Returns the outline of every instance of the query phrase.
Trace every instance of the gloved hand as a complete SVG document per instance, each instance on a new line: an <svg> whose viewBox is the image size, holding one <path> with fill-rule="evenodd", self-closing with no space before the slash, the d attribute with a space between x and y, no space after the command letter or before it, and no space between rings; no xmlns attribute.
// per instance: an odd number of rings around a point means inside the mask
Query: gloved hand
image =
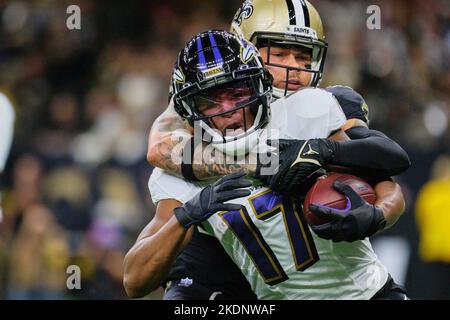
<svg viewBox="0 0 450 320"><path fill-rule="evenodd" d="M319 237L336 242L343 241L352 242L356 240L362 240L373 235L378 231L384 229L386 222L385 218L381 209L368 203L362 198L348 185L339 181L335 181L332 186L340 192L344 194L349 202L345 210L338 210L323 206L319 206L312 204L309 207L310 211L314 213L321 218L332 220L322 225L310 226Z"/></svg>
<svg viewBox="0 0 450 320"><path fill-rule="evenodd" d="M279 163L276 173L270 176L262 177L257 177L265 183L273 190L280 193L302 194L306 193L318 177L326 173L322 166L328 159L332 157L332 150L328 148L327 139L296 140L278 139L279 147ZM272 146L275 146L275 141L269 141Z"/></svg>
<svg viewBox="0 0 450 320"><path fill-rule="evenodd" d="M174 215L185 228L189 228L193 224L197 225L207 219L213 214L219 211L231 211L240 210L243 205L228 203L223 203L233 199L249 196L251 192L247 189L239 189L251 187L252 183L250 180L244 179L245 173L240 172L227 175L223 177L219 180L203 189L194 197L180 207L174 209Z"/></svg>

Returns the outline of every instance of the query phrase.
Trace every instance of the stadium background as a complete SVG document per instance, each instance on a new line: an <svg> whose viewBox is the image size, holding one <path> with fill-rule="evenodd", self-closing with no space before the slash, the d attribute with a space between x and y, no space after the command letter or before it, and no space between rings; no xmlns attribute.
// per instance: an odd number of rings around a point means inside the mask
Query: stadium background
<svg viewBox="0 0 450 320"><path fill-rule="evenodd" d="M121 282L123 257L141 229L153 216L154 210L147 189L147 180L152 169L145 161L148 132L152 122L166 106L169 78L177 52L192 35L208 28L227 28L241 0L94 1L90 0L59 1L43 0L17 1L0 1L0 89L12 99L17 113L15 137L11 155L2 179L4 218L0 226L0 299L119 299L126 298ZM340 84L352 86L364 96L370 108L371 127L381 130L399 142L408 152L413 166L396 180L402 185L407 202L407 211L395 226L374 240L387 263L400 271L398 280L406 285L412 298L450 298L450 186L448 153L450 149L450 72L450 8L447 1L352 1L312 0L322 17L329 48L322 86ZM72 264L81 266L82 290L66 290L66 267ZM81 7L81 30L68 30L66 7L75 3ZM366 9L372 3L381 7L381 30L368 30ZM155 292L147 298L158 298L161 292ZM432 179L433 171L440 180Z"/></svg>

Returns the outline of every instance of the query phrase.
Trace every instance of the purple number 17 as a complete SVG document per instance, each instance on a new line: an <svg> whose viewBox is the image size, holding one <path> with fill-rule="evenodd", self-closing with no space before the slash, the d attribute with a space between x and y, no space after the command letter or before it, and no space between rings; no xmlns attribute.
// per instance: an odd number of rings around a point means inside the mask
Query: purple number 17
<svg viewBox="0 0 450 320"><path fill-rule="evenodd" d="M305 270L319 260L315 245L308 227L302 215L298 213L295 203L291 198L275 194L270 189L250 197L248 199L254 215L258 219L264 221L278 214L282 215L296 269L299 271ZM288 278L275 254L265 240L259 229L254 224L246 208L241 209L243 210L225 212L219 213L239 240L252 260L256 268L266 283L272 285L282 282L288 279Z"/></svg>

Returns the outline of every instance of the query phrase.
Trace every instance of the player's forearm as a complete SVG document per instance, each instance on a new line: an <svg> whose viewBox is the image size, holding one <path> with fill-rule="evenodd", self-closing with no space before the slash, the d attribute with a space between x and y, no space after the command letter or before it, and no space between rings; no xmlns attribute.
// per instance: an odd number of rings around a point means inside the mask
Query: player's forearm
<svg viewBox="0 0 450 320"><path fill-rule="evenodd" d="M382 209L385 218L387 222L386 227L387 228L391 227L400 217L403 213L405 209L405 203L403 195L400 186L396 183L389 181L383 181L375 185L374 189L376 194L377 199L375 203L376 206Z"/></svg>
<svg viewBox="0 0 450 320"><path fill-rule="evenodd" d="M189 233L185 228L181 226L175 217L172 217L158 232L151 236L139 240L127 254L124 261L124 286L128 295L133 298L142 297L161 286L165 279L168 271L173 263L175 258L186 244Z"/></svg>
<svg viewBox="0 0 450 320"><path fill-rule="evenodd" d="M191 135L184 122L174 110L172 105L169 105L168 109L155 120L149 135L148 144L147 160L152 165L181 176L181 160L183 141L187 140Z"/></svg>
<svg viewBox="0 0 450 320"><path fill-rule="evenodd" d="M182 149L178 150L174 149L181 140L174 140L171 133L167 134L158 133L153 135L151 133L149 139L149 144L147 156L147 160L152 166L161 168L182 177L181 168L181 155Z"/></svg>
<svg viewBox="0 0 450 320"><path fill-rule="evenodd" d="M204 142L201 142L195 149L193 164L192 166L195 177L200 180L205 180L216 177L238 172L245 172L248 174L254 174L256 170L256 157L251 154L246 155L242 160L237 160L233 157L227 156L212 147Z"/></svg>
<svg viewBox="0 0 450 320"><path fill-rule="evenodd" d="M397 143L378 131L369 129L365 127L357 126L346 131L347 135L353 140L342 142L335 142L333 147L334 155L330 162L332 164L347 166L365 173L371 176L383 176L388 177L402 173L410 167L410 161L408 155Z"/></svg>

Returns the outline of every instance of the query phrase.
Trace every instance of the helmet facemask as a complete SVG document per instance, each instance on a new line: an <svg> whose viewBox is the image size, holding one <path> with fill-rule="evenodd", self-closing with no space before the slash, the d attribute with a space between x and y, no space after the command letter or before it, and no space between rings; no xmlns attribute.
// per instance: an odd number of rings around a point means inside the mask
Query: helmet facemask
<svg viewBox="0 0 450 320"><path fill-rule="evenodd" d="M195 112L201 116L196 117L196 121L202 121L206 126L216 129L222 134L224 143L229 137L238 138L240 134L253 130L260 123L262 111L261 104L261 99L257 92L255 80L247 80L245 81L238 81L225 84L216 88L207 89L194 96ZM223 118L231 119L224 124L220 123ZM236 120L232 120L234 114L238 114Z"/></svg>
<svg viewBox="0 0 450 320"><path fill-rule="evenodd" d="M211 143L213 147L229 155L239 156L250 152L257 142L260 131L269 121L270 113L270 104L272 97L272 75L264 68L261 56L253 44L228 32L219 30L210 30L199 34L186 44L185 48L179 54L172 77L173 98L175 109L180 116L187 120L190 126L194 128L194 134L199 133L204 141Z"/></svg>
<svg viewBox="0 0 450 320"><path fill-rule="evenodd" d="M227 150L244 148L235 146L239 145L252 144L247 139L256 136L257 130L267 125L270 113L267 107L270 103L271 95L270 81L263 81L263 77L271 78L267 71L246 69L245 72L237 71L231 76L215 77L213 81L200 82L195 86L180 91L175 97L176 103L184 109L186 118L192 126L197 125L204 130L213 146L226 145L235 147L218 148L229 154ZM233 155L242 155L243 151L237 150ZM248 152L248 145L244 149ZM264 77L261 72L265 73ZM227 78L232 80L226 81Z"/></svg>
<svg viewBox="0 0 450 320"><path fill-rule="evenodd" d="M305 47L310 49L312 54L311 65L306 67L301 63L300 67L277 64L269 60L264 62L267 67L284 68L287 76L282 80L286 85L275 84L283 88L273 87L273 96L279 98L293 92L298 89L289 89L289 79L289 74L302 72L301 77L301 84L298 88L305 86L318 86L322 75L327 49L327 43L324 36L323 25L319 14L312 4L306 0L248 0L243 3L236 13L231 25L231 31L253 43L258 49L265 48L282 47L287 45L293 47ZM275 69L277 80L281 72ZM311 73L309 82L304 78Z"/></svg>
<svg viewBox="0 0 450 320"><path fill-rule="evenodd" d="M312 74L311 79L306 86L316 87L320 82L322 76L327 49L327 44L326 42L311 38L297 35L291 35L272 33L255 33L253 41L259 49L263 48L267 48L267 58L264 62L266 66L281 68L285 69L285 84L284 88L273 88L275 98L279 98L288 95L296 90L289 90L288 85L290 78L290 72L293 71L307 72ZM274 47L296 49L303 52L305 51L309 51L311 58L311 64L305 66L304 68L281 64L271 61L271 51Z"/></svg>

